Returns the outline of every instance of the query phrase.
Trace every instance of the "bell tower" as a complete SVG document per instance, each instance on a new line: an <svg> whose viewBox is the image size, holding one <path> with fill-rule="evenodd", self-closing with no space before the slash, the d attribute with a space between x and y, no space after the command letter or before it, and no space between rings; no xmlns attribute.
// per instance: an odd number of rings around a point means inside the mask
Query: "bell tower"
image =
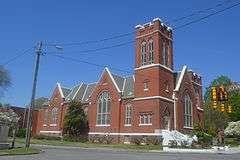
<svg viewBox="0 0 240 160"><path fill-rule="evenodd" d="M161 22L160 18L156 18L151 22L147 23L143 25L138 25L134 28L136 28L135 60L135 77L136 81L135 86L135 96L139 97L154 96L166 96L170 98L170 95L172 95L173 87L173 51L172 29Z"/></svg>

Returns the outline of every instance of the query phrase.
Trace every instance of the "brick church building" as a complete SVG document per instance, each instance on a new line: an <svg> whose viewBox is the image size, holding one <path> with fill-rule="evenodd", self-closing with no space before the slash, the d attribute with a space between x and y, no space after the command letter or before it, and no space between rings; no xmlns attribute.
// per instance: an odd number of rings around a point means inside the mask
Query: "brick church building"
<svg viewBox="0 0 240 160"><path fill-rule="evenodd" d="M44 134L61 135L63 126L63 121L69 102L73 100L80 101L84 104L86 113L87 113L89 122L89 137L107 135L111 135L115 142L123 142L130 141L132 136L161 136L163 130L177 130L183 133L188 133L192 131L194 123L199 122L203 124L204 118L202 94L202 80L200 76L185 66L179 71L174 72L173 57L173 40L171 28L162 23L159 18L155 18L152 22L142 25L135 26L136 31L135 44L135 74L130 76L124 77L113 74L108 68L105 68L98 82L90 84L83 83L70 89L64 88L58 83L54 91L52 96L42 109L40 109L35 122L36 127L35 134Z"/></svg>

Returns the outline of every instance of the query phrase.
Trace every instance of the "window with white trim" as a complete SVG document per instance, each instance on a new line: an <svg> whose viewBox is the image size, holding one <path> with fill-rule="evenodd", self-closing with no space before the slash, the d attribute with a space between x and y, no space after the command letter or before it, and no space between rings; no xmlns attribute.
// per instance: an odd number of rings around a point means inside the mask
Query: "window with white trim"
<svg viewBox="0 0 240 160"><path fill-rule="evenodd" d="M149 42L149 64L155 63L154 62L154 46L153 39L150 39Z"/></svg>
<svg viewBox="0 0 240 160"><path fill-rule="evenodd" d="M152 125L152 114L148 113L144 113L140 114L140 125Z"/></svg>
<svg viewBox="0 0 240 160"><path fill-rule="evenodd" d="M192 127L192 103L189 95L187 93L184 97L184 127Z"/></svg>
<svg viewBox="0 0 240 160"><path fill-rule="evenodd" d="M146 41L142 42L141 47L141 64L142 66L147 64L147 60L146 47L146 42L144 42Z"/></svg>
<svg viewBox="0 0 240 160"><path fill-rule="evenodd" d="M57 124L58 108L54 107L51 112L51 124Z"/></svg>
<svg viewBox="0 0 240 160"><path fill-rule="evenodd" d="M98 100L97 111L97 125L109 125L110 123L110 96L109 92L105 91L99 96Z"/></svg>
<svg viewBox="0 0 240 160"><path fill-rule="evenodd" d="M149 81L147 80L145 80L143 84L144 90L145 91L149 90Z"/></svg>
<svg viewBox="0 0 240 160"><path fill-rule="evenodd" d="M125 125L131 125L132 119L132 105L131 104L127 104L125 110Z"/></svg>
<svg viewBox="0 0 240 160"><path fill-rule="evenodd" d="M47 108L44 112L44 125L47 125L48 121L48 112Z"/></svg>

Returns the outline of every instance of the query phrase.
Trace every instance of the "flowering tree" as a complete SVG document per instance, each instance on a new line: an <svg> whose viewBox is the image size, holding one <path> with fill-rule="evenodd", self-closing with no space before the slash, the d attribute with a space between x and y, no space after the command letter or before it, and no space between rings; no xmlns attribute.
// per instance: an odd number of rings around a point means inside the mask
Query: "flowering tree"
<svg viewBox="0 0 240 160"><path fill-rule="evenodd" d="M224 132L226 133L224 134L231 136L235 136L240 137L240 121L236 121L238 122L230 122Z"/></svg>
<svg viewBox="0 0 240 160"><path fill-rule="evenodd" d="M8 111L4 112L0 112L0 123L12 126L15 126L18 122L20 118L18 116L13 110L9 109Z"/></svg>

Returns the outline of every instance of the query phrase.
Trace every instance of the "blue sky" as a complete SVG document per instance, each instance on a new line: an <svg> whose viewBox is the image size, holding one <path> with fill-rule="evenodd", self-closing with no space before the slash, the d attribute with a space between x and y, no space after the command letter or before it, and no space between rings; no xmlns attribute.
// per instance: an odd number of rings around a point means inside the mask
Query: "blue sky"
<svg viewBox="0 0 240 160"><path fill-rule="evenodd" d="M80 1L75 0L69 1L65 0L17 1L9 0L1 3L0 8L0 18L1 22L0 29L0 64L21 53L25 50L33 46L40 40L49 43L62 43L81 42L100 39L134 31L134 26L151 21L153 18L158 17L165 21L191 14L192 12L214 6L225 0L208 0L196 1L188 0L176 1L172 0L164 1L128 0L114 1L106 0L100 1L96 0ZM211 80L220 75L226 75L235 81L240 81L239 71L240 65L239 61L240 57L239 52L240 18L240 6L237 7L190 26L174 31L174 62L175 70L180 70L184 64L203 76L204 85L208 85ZM49 97L57 82L60 82L63 86L70 87L81 82L97 82L102 72L103 68L93 66L60 59L56 57L50 56L46 55L41 57L40 69L37 90L37 97L44 96ZM118 44L134 40L134 35L129 36L101 43L78 46L66 46L60 55L76 58L80 58L95 63L126 70L133 71L134 59L134 45L130 44L123 46L82 55L78 51L99 48ZM5 66L10 71L12 78L12 86L6 91L4 96L0 100L2 102L20 106L26 105L30 100L32 86L34 58L34 52L32 49L31 52L12 62ZM170 26L177 26L198 18L207 14L201 14L197 16L175 23L170 23ZM130 73L126 73L115 71L111 72L121 75L127 75ZM45 47L45 51L50 52L55 50L50 47ZM229 6L238 0L230 0Z"/></svg>

